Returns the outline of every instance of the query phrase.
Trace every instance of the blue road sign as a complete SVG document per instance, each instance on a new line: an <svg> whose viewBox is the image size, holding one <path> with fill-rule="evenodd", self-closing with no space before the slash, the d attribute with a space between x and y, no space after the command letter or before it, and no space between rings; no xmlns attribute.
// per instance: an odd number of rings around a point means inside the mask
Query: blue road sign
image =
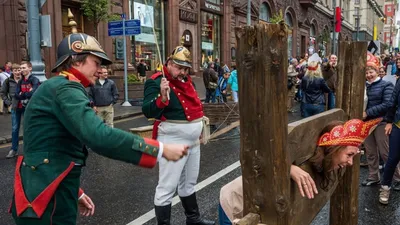
<svg viewBox="0 0 400 225"><path fill-rule="evenodd" d="M125 20L125 35L131 36L132 35L137 35L141 33L140 20ZM108 24L108 35L111 36L119 36L123 35L123 20L119 21L110 21Z"/></svg>
<svg viewBox="0 0 400 225"><path fill-rule="evenodd" d="M125 23L125 27L128 28L140 27L141 26L140 22L141 21L137 19L135 20L126 20Z"/></svg>
<svg viewBox="0 0 400 225"><path fill-rule="evenodd" d="M123 31L122 29L118 29L110 30L109 28L108 32L108 36L121 36L123 35Z"/></svg>
<svg viewBox="0 0 400 225"><path fill-rule="evenodd" d="M122 21L111 21L109 22L108 23L108 27L109 31L111 29L121 29L123 28L123 24Z"/></svg>

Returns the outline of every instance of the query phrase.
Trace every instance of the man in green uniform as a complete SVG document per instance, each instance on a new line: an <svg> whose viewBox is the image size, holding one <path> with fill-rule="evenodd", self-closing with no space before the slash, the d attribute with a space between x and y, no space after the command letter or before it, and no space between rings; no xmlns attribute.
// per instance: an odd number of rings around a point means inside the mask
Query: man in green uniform
<svg viewBox="0 0 400 225"><path fill-rule="evenodd" d="M170 162L162 159L159 163L159 181L156 190L154 201L156 218L157 217L158 225L170 225L170 220L172 199L176 191L177 191L185 210L186 220L186 225L214 225L216 222L201 218L198 205L195 191L200 165L200 137L202 133L204 116L202 104L194 87L191 78L188 74L191 63L191 58L189 50L182 46L178 46L174 50L163 67L163 71L155 74L145 83L144 98L142 110L145 116L149 118L156 118L153 129L153 138L164 143L181 143L186 144L190 147L187 155L181 159L175 162Z"/></svg>
<svg viewBox="0 0 400 225"><path fill-rule="evenodd" d="M83 33L74 33L66 37L58 47L58 60L52 72L59 72L59 76L54 77L43 83L37 90L31 99L25 111L24 128L24 155L18 158L16 167L13 199L10 209L16 224L33 225L75 225L78 209L78 201L82 215L92 215L94 211L94 206L89 197L85 196L79 188L81 171L85 163L88 153L85 144L98 154L114 159L145 167L154 167L157 161L164 157L167 160L177 160L186 155L188 146L181 144L163 144L157 141L140 137L105 125L96 115L89 102L85 87L94 83L96 73L102 64L106 65L111 63L96 39Z"/></svg>

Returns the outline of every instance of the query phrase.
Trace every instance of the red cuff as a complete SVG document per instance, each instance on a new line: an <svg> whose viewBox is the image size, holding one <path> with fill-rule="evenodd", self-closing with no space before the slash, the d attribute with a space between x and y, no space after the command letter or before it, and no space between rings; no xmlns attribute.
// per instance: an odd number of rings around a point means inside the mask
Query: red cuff
<svg viewBox="0 0 400 225"><path fill-rule="evenodd" d="M164 102L162 102L162 98L160 95L156 100L156 106L159 108L164 108L169 105L169 101L168 99Z"/></svg>
<svg viewBox="0 0 400 225"><path fill-rule="evenodd" d="M141 157L139 162L139 166L147 168L152 168L156 165L157 161L157 154L156 156L145 153L143 153ZM154 148L159 148L159 142L156 140L148 138L144 138L144 140L145 144ZM153 153L154 155L154 152Z"/></svg>
<svg viewBox="0 0 400 225"><path fill-rule="evenodd" d="M155 140L156 139L147 138L143 138L145 143L148 145L159 148L159 141Z"/></svg>
<svg viewBox="0 0 400 225"><path fill-rule="evenodd" d="M148 168L152 168L156 165L157 161L157 157L144 153L143 152L139 162L139 166L142 167Z"/></svg>
<svg viewBox="0 0 400 225"><path fill-rule="evenodd" d="M78 196L78 200L84 193L84 190L81 188L79 188Z"/></svg>

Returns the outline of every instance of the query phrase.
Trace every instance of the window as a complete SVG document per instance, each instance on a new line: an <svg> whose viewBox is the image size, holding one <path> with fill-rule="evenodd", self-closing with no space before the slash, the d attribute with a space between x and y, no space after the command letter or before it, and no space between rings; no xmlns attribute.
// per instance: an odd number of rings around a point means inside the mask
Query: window
<svg viewBox="0 0 400 225"><path fill-rule="evenodd" d="M292 49L293 49L292 33L290 32L288 35L288 58L293 57L293 53ZM286 23L289 27L289 29L293 30L293 22L292 17L290 13L286 13L285 17L285 21Z"/></svg>
<svg viewBox="0 0 400 225"><path fill-rule="evenodd" d="M391 6L387 6L387 12L391 12Z"/></svg>
<svg viewBox="0 0 400 225"><path fill-rule="evenodd" d="M316 25L312 24L310 30L310 35L311 37L315 37L316 35L316 31L315 26Z"/></svg>
<svg viewBox="0 0 400 225"><path fill-rule="evenodd" d="M355 18L354 21L354 25L356 28L359 27L359 18Z"/></svg>
<svg viewBox="0 0 400 225"><path fill-rule="evenodd" d="M360 12L359 7L355 7L354 10L354 15L358 15L356 16L360 15Z"/></svg>
<svg viewBox="0 0 400 225"><path fill-rule="evenodd" d="M269 22L271 15L270 9L268 4L266 3L262 3L260 7L260 12L259 19L265 21Z"/></svg>
<svg viewBox="0 0 400 225"><path fill-rule="evenodd" d="M202 56L201 61L201 67L205 68L204 67L205 63L213 61L217 58L220 59L221 55L221 46L220 42L221 32L221 16L201 11L201 52Z"/></svg>
<svg viewBox="0 0 400 225"><path fill-rule="evenodd" d="M139 19L141 22L141 34L131 37L132 51L132 63L138 62L143 59L150 67L153 71L163 63L160 63L160 57L157 49L156 42L158 43L160 48L161 60L165 60L165 39L164 16L164 2L148 1L147 6L144 0L129 0L129 6L130 12L129 19ZM155 40L153 32L153 26L157 35L157 40Z"/></svg>

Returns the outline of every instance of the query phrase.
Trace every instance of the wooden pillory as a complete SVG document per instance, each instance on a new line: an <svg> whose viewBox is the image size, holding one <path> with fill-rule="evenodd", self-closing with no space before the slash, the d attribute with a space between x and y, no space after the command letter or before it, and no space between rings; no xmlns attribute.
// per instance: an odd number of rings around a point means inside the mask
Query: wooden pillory
<svg viewBox="0 0 400 225"><path fill-rule="evenodd" d="M333 120L343 120L362 117L365 77L364 71L366 58L367 46L366 42L348 43L340 43L338 81L338 89L336 93L336 105L338 109L331 110L287 125L288 121L286 108L287 90L287 69L288 65L287 48L288 33L284 24L274 25L259 24L255 26L236 28L236 36L238 45L237 60L239 83L239 97L241 133L241 150L240 157L243 179L244 217L238 224L243 225L255 225L259 224L276 225L299 225L310 224L314 218L326 203L330 200L330 225L356 225L358 217L358 197L359 157L355 158L353 167L347 168L342 178L335 182L328 191L322 190L319 186L320 177L314 173L307 161L313 155L320 131L329 122ZM319 193L311 200L301 197L296 184L290 178L290 164L295 164L310 173L316 182Z"/></svg>

